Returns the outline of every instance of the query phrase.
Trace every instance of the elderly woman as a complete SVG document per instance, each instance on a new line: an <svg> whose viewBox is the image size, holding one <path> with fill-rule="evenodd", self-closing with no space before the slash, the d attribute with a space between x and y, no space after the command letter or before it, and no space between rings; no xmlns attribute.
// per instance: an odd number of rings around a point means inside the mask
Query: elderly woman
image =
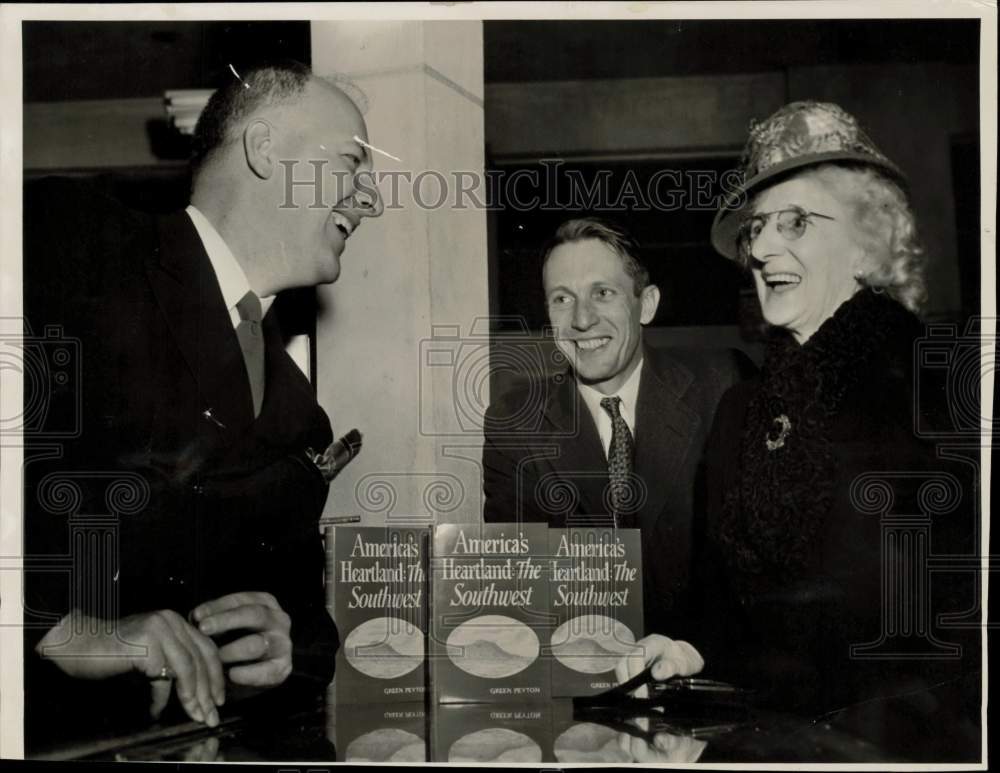
<svg viewBox="0 0 1000 773"><path fill-rule="evenodd" d="M743 159L744 182L717 215L712 230L713 246L751 271L764 318L771 330L760 377L732 388L719 405L708 453L709 516L699 565L702 626L669 639L651 636L642 642L656 679L700 671L757 688L761 697L786 710L815 714L877 696L895 695L950 678L962 664L957 631L934 627L940 613L961 613L974 606L973 579L929 573L926 555L973 551L972 484L960 465L938 460L934 447L916 434L914 412L914 343L924 332L915 314L926 297L923 254L901 171L879 151L850 115L834 104L799 102L787 105L752 130ZM943 390L931 391L941 404L920 419L931 427L947 416ZM620 679L639 669L633 661L619 666ZM936 487L940 497L931 503L926 486Z"/></svg>

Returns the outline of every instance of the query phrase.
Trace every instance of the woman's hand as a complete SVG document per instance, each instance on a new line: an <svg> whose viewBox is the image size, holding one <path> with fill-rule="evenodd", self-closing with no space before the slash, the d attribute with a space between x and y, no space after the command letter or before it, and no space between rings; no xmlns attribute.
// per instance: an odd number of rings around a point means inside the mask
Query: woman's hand
<svg viewBox="0 0 1000 773"><path fill-rule="evenodd" d="M239 592L203 603L193 610L192 618L203 635L214 636L236 630L246 630L247 634L221 647L218 653L223 664L240 663L229 670L229 678L236 684L265 687L278 685L285 681L292 671L292 642L290 636L291 619L271 594L264 592Z"/></svg>
<svg viewBox="0 0 1000 773"><path fill-rule="evenodd" d="M194 720L215 727L219 721L217 709L225 700L225 685L220 656L215 644L172 609L130 615L117 621L102 620L74 613L67 614L35 647L38 654L50 660L65 673L75 678L100 680L137 670L151 680L151 714L155 719L161 713L174 688L186 713Z"/></svg>
<svg viewBox="0 0 1000 773"><path fill-rule="evenodd" d="M627 655L617 664L615 672L618 682L622 683L641 673L647 666L652 665L652 677L660 682L677 675L688 676L699 673L704 668L704 660L695 648L687 642L673 639L657 634L653 634L640 640L631 654ZM648 693L644 685L635 692L636 697L646 697Z"/></svg>

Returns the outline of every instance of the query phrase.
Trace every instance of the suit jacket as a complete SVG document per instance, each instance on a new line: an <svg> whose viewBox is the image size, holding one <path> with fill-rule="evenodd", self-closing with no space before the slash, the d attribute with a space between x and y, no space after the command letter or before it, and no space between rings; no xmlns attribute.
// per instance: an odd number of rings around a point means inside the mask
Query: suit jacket
<svg viewBox="0 0 1000 773"><path fill-rule="evenodd" d="M255 420L242 354L211 265L191 220L183 212L163 218L140 215L62 180L42 184L25 198L25 318L33 333L27 338L54 375L37 395L26 394L26 405L44 402L43 418L26 427L26 641L28 722L45 711L49 688L80 692L81 685L57 685L61 673L31 654L35 644L59 617L74 606L106 619L165 608L185 615L199 603L235 591L270 591L292 618L293 669L324 684L332 677L337 632L326 610L322 583L323 553L317 525L327 494L327 482L304 454L307 446L320 451L331 442L330 424L308 381L285 353L273 314L264 320L266 391L260 415ZM62 567L61 571L41 571L43 565ZM69 378L54 378L61 368ZM57 347L70 354L55 357Z"/></svg>
<svg viewBox="0 0 1000 773"><path fill-rule="evenodd" d="M752 366L735 352L701 352L681 350L657 350L645 348L636 409L634 472L645 487L644 502L636 517L643 545L645 623L647 632L660 631L683 639L688 619L688 590L691 565L692 529L703 511L704 494L701 490L702 454L718 401L724 391ZM500 396L487 411L483 458L484 520L493 522L542 521L562 528L574 517L608 513L608 467L596 426L568 371L541 383L531 382Z"/></svg>

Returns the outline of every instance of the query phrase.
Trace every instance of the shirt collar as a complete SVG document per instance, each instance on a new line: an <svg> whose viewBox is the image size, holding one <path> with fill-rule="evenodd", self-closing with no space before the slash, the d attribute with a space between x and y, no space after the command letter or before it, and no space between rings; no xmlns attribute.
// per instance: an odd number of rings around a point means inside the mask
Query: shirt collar
<svg viewBox="0 0 1000 773"><path fill-rule="evenodd" d="M634 428L634 419L641 374L644 358L641 357L632 373L615 395L606 395L589 385L577 381L577 385L581 395L592 414L605 410L599 406L601 401L604 397L617 396L621 401L620 411L627 420L632 417L627 423Z"/></svg>
<svg viewBox="0 0 1000 773"><path fill-rule="evenodd" d="M193 205L189 205L185 210L192 222L203 244L220 287L226 308L232 313L237 304L248 291L252 289L244 271L219 233L205 216ZM262 314L266 315L275 296L261 297Z"/></svg>

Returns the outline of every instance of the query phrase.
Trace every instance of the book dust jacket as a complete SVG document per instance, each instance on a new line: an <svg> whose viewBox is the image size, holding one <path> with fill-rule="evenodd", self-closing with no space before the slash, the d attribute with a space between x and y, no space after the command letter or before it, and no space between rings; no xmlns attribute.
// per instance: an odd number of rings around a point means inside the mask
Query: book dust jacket
<svg viewBox="0 0 1000 773"><path fill-rule="evenodd" d="M557 620L544 650L551 655L552 697L570 697L593 695L615 686L615 667L622 657L634 651L636 641L643 636L642 558L639 529L572 527L549 530L549 549L550 607Z"/></svg>
<svg viewBox="0 0 1000 773"><path fill-rule="evenodd" d="M427 550L430 533L428 528L387 526L383 527L337 527L332 564L334 618L341 636L341 646L338 652L335 679L340 703L366 703L422 700L425 692L425 649L427 610Z"/></svg>
<svg viewBox="0 0 1000 773"><path fill-rule="evenodd" d="M541 652L553 620L548 607L549 582L546 558L548 531L546 524L468 524L444 524L436 527L431 558L430 633L428 639L431 701L443 702L546 701L550 695L549 661Z"/></svg>

